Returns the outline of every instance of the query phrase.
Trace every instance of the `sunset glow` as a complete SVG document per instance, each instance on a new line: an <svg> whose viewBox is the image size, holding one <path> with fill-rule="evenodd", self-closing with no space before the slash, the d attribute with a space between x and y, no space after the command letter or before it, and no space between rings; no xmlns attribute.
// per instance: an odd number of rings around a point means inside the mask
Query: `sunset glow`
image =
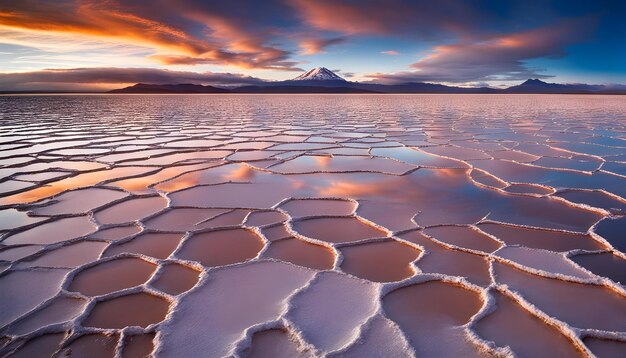
<svg viewBox="0 0 626 358"><path fill-rule="evenodd" d="M557 1L549 2L521 1L476 5L464 1L452 0L436 5L426 1L336 1L276 0L260 2L248 1L241 2L188 0L128 1L60 0L6 0L0 6L0 90L58 89L99 91L139 82L159 83L246 84L256 81L290 79L298 72L322 65L339 73L349 73L351 80L387 83L415 82L454 83L466 86L481 83L496 86L511 85L529 78L541 78L560 83L626 83L626 70L623 66L626 50L615 42L625 35L621 20L626 11L620 1ZM63 78L54 75L65 70Z"/></svg>

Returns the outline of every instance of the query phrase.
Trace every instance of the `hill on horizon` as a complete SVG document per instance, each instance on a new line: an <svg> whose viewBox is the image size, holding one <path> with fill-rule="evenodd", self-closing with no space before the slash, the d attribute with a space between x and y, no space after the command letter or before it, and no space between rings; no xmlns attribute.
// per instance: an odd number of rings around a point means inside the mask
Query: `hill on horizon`
<svg viewBox="0 0 626 358"><path fill-rule="evenodd" d="M140 83L127 87L110 91L107 93L172 93L272 93L403 93L407 94L416 93L442 93L511 94L626 94L626 86L614 85L616 86L580 84L561 84L545 82L539 79L529 79L520 84L501 89L488 87L462 87L423 82L412 82L397 84L380 84L374 83L352 82L346 80L325 67L316 67L292 79L283 81L270 81L257 85L249 85L230 88L196 84L148 84Z"/></svg>

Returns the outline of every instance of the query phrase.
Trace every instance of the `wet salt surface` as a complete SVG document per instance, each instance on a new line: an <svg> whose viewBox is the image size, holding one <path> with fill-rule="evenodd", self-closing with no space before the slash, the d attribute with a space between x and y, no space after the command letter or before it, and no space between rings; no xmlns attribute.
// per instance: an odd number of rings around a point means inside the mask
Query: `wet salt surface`
<svg viewBox="0 0 626 358"><path fill-rule="evenodd" d="M0 102L0 356L143 356L153 353L157 356L473 356L623 356L626 343L625 231L626 197L626 104L621 96L334 96L101 96L4 96Z"/></svg>

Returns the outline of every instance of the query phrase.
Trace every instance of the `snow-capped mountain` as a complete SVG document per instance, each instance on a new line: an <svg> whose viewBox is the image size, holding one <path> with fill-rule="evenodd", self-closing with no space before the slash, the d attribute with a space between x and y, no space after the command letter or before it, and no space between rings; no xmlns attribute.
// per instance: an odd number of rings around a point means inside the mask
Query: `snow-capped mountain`
<svg viewBox="0 0 626 358"><path fill-rule="evenodd" d="M317 67L306 72L292 79L291 81L347 81L330 70L324 67Z"/></svg>

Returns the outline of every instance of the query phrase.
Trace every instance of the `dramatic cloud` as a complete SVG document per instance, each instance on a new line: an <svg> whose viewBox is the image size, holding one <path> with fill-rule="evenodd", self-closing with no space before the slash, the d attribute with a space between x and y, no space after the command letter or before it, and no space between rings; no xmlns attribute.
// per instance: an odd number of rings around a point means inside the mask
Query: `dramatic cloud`
<svg viewBox="0 0 626 358"><path fill-rule="evenodd" d="M409 37L415 36L438 37L443 33L463 31L473 23L479 23L484 18L478 10L469 6L466 1L454 0L440 0L435 2L430 0L367 0L361 1L339 0L290 0L291 4L296 10L303 21L320 30L333 31L348 34L399 34Z"/></svg>
<svg viewBox="0 0 626 358"><path fill-rule="evenodd" d="M300 54L307 55L312 55L317 54L322 52L326 47L344 42L346 40L343 38L321 39L314 39L308 38L310 39L305 39L300 41L299 45L302 50Z"/></svg>
<svg viewBox="0 0 626 358"><path fill-rule="evenodd" d="M298 71L315 66L341 67L349 71L380 65L383 72L370 75L373 80L384 82L420 81L470 83L550 76L551 66L545 73L529 65L534 59L564 56L567 45L581 42L583 32L593 33L593 26L579 21L574 25L553 25L584 18L597 18L604 27L602 37L610 37L599 50L617 55L607 60L596 52L578 54L586 64L593 55L596 62L605 61L618 69L622 51L615 48L625 30L621 23L625 9L615 1L519 0L504 1L426 0L241 0L237 1L171 0L0 0L0 58L5 72L24 72L47 68L130 67L200 66L204 69L241 72L279 79L291 77L290 71ZM399 61L367 61L364 54L403 55L402 59L430 48L432 53L407 67ZM322 53L325 63L310 63L318 58L307 57ZM365 72L358 72L354 77L363 78ZM333 47L341 44L340 51Z"/></svg>
<svg viewBox="0 0 626 358"><path fill-rule="evenodd" d="M295 61L287 61L291 52L264 44L269 40L269 34L253 33L239 24L235 18L221 17L220 13L212 12L210 8L203 11L193 11L196 7L193 1L167 2L171 7L172 15L168 17L163 2L155 2L155 8L160 4L163 11L156 13L149 7L153 4L135 5L128 2L85 0L81 1L65 1L7 0L0 9L0 27L36 34L40 32L66 33L77 37L90 37L151 48L157 51L153 58L167 64L193 64L202 63L232 65L247 68L283 69L294 70Z"/></svg>
<svg viewBox="0 0 626 358"><path fill-rule="evenodd" d="M202 54L210 49L210 45L198 40L181 30L122 10L117 6L107 1L100 2L94 1L60 1L56 2L24 0L18 1L8 1L9 5L5 4L3 9L0 13L0 25L12 28L35 32L40 31L64 33L120 40L124 42L193 54Z"/></svg>
<svg viewBox="0 0 626 358"><path fill-rule="evenodd" d="M101 86L107 84L112 88L120 84L150 83L155 84L171 84L188 83L210 85L230 85L261 84L264 80L239 74L206 72L202 73L185 71L174 71L146 68L77 68L75 69L53 69L29 72L0 74L0 87L4 90L22 90L48 88L67 88L69 84L85 84L80 88L87 88L93 84Z"/></svg>
<svg viewBox="0 0 626 358"><path fill-rule="evenodd" d="M235 65L244 68L261 68L294 71L301 71L301 68L296 67L297 62L288 60L292 52L283 49L274 44L268 44L278 37L284 37L278 29L274 26L272 17L266 18L265 12L274 5L268 2L267 9L257 9L253 2L240 7L224 6L228 2L211 2L187 0L179 1L165 0L168 5L178 10L180 15L205 27L203 34L211 39L214 44L218 44L223 51L212 50L199 56L154 56L166 64L180 64L223 63ZM273 15L281 12L279 8L273 9Z"/></svg>
<svg viewBox="0 0 626 358"><path fill-rule="evenodd" d="M556 26L500 36L472 40L468 39L456 44L439 46L435 47L432 54L411 65L414 70L389 74L380 73L368 75L372 79L379 82L391 83L432 81L461 83L466 82L503 80L507 81L534 78L546 78L551 76L539 72L535 69L530 68L523 61L538 58L557 58L565 55L564 47L572 42L581 33L577 29L585 27L579 22L575 23L571 22Z"/></svg>

